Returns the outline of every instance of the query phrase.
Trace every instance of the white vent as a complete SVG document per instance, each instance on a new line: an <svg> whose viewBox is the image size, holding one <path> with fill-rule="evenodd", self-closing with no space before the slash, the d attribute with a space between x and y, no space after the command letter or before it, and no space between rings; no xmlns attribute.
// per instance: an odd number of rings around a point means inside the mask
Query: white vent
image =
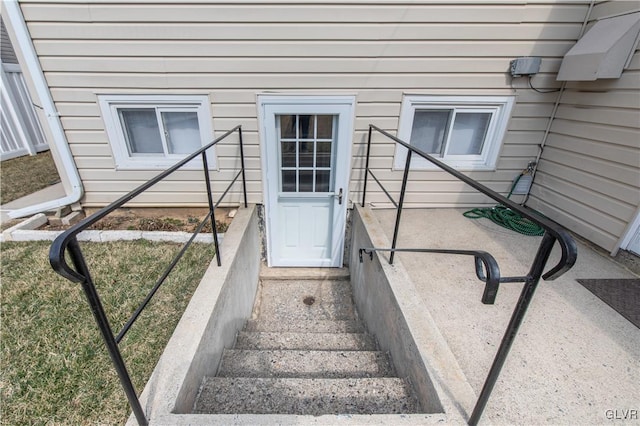
<svg viewBox="0 0 640 426"><path fill-rule="evenodd" d="M625 15L599 20L569 51L564 57L557 77L558 81L591 81L603 78L619 78L629 63L637 45L640 31L640 12L636 12Z"/></svg>

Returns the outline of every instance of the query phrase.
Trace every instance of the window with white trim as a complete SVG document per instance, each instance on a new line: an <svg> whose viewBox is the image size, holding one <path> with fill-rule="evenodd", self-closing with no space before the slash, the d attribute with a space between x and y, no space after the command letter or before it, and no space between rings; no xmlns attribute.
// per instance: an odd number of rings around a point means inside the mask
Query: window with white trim
<svg viewBox="0 0 640 426"><path fill-rule="evenodd" d="M117 169L166 169L185 157L213 140L213 134L208 96L190 95L101 95L99 101L108 136L111 144ZM207 151L207 160L210 168L216 168L213 148ZM202 167L202 162L199 156L183 168L195 168Z"/></svg>
<svg viewBox="0 0 640 426"><path fill-rule="evenodd" d="M507 96L428 96L412 95L404 97L401 112L398 133L399 138L453 167L463 170L494 170L513 105L513 97ZM437 170L437 166L417 155L412 155L411 169ZM397 169L405 167L407 148L397 145L394 165Z"/></svg>

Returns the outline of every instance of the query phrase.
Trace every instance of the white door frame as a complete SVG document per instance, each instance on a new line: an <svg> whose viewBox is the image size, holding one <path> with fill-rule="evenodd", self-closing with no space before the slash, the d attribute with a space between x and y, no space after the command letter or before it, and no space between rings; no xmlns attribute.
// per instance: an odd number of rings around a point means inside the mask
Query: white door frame
<svg viewBox="0 0 640 426"><path fill-rule="evenodd" d="M339 116L339 126L337 139L335 188L343 188L342 206L340 210L344 212L344 219L339 226L334 226L332 241L332 260L328 263L317 264L312 266L331 267L341 267L343 262L343 256L346 220L346 210L349 197L349 181L351 170L351 160L353 140L355 105L355 96L299 95L287 95L259 94L257 103L258 113L264 200L265 208L265 226L267 246L267 261L269 266L274 266L274 260L272 254L272 239L275 226L272 222L278 198L277 180L275 184L273 171L268 169L268 161L267 132L274 130L266 127L271 122L266 115L266 107L275 108L282 112L287 107L293 107L287 112L297 114L326 114L330 113Z"/></svg>

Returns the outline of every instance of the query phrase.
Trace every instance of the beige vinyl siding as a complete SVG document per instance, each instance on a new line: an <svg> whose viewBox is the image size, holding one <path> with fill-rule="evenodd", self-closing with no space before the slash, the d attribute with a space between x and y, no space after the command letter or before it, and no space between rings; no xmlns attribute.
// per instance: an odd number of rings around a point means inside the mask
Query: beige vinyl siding
<svg viewBox="0 0 640 426"><path fill-rule="evenodd" d="M580 235L610 251L616 247L640 205L640 52L636 50L628 69L624 71L620 79L607 79L590 82L569 82L564 92L543 153L528 204ZM638 6L638 2L602 2L595 6L590 18L592 22L599 18L627 12Z"/></svg>
<svg viewBox="0 0 640 426"><path fill-rule="evenodd" d="M535 157L556 97L552 94L538 94L527 88L526 79L510 80L507 71L513 57L535 55L543 57L541 72L533 79L539 88L559 87L554 78L562 56L575 42L588 7L588 1L542 2L529 3L522 1L388 3L363 1L308 3L224 3L186 2L92 3L24 0L20 3L86 189L85 206L101 206L155 175L155 171L116 170L97 101L97 94L205 94L210 97L214 132L218 135L242 123L246 146L249 202L262 202L262 179L256 101L257 93L353 94L357 99L351 180L351 200L359 200L361 193L366 137L369 122L396 134L403 94L484 95L516 95L517 99L496 171L472 172L468 174L502 193L508 192L513 178ZM475 206L489 201L440 171L412 171L407 203L412 206ZM196 205L206 202L199 173L185 170L137 201L145 205L172 204ZM379 178L393 191L399 190L402 173L393 169L394 145L377 134L370 164ZM219 171L212 174L215 181L226 182L238 163L237 150L227 143L217 148ZM388 205L386 196L372 183L368 200L380 206ZM231 201L239 201L238 191L233 192Z"/></svg>

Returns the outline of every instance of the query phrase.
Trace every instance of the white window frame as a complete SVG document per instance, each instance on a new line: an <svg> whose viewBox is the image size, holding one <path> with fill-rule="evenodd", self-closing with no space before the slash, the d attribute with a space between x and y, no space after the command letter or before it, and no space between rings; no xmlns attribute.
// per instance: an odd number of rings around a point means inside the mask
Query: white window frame
<svg viewBox="0 0 640 426"><path fill-rule="evenodd" d="M514 103L514 96L444 96L422 95L405 95L402 102L398 132L398 137L409 144L416 110L453 110L457 112L467 112L492 113L491 119L486 133L482 151L479 155L463 155L447 156L449 146L446 140L444 156L432 155L444 163L459 170L495 170L500 150ZM413 155L411 161L411 170L440 170L437 166L425 159L417 155ZM398 144L395 152L394 169L403 169L406 161L407 149ZM451 127L455 120L451 120Z"/></svg>
<svg viewBox="0 0 640 426"><path fill-rule="evenodd" d="M192 111L197 113L201 146L205 146L213 140L212 116L210 110L210 101L208 95L99 95L98 100L115 161L116 169L157 170L163 170L173 165L186 156L185 154L169 154L165 139L162 139L164 154L147 154L131 155L128 148L123 127L119 117L118 108L154 108L156 112L179 111ZM215 146L207 151L207 160L209 169L216 169L217 165L215 151ZM184 165L181 169L195 169L202 168L202 161L200 156Z"/></svg>

